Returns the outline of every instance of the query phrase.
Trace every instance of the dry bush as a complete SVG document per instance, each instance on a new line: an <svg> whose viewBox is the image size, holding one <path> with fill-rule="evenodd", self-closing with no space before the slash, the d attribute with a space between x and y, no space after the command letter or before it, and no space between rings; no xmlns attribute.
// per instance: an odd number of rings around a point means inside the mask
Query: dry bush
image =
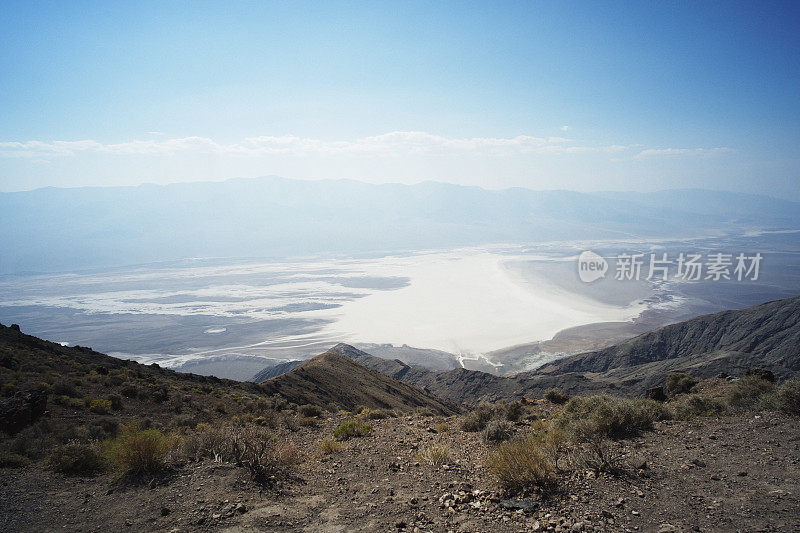
<svg viewBox="0 0 800 533"><path fill-rule="evenodd" d="M167 455L176 444L175 438L169 436L154 428L142 429L144 425L135 421L121 427L119 436L106 442L106 454L112 465L124 473L131 474L153 473L167 469L166 459Z"/></svg>
<svg viewBox="0 0 800 533"><path fill-rule="evenodd" d="M297 424L302 427L314 427L318 426L316 417L308 417L302 416L297 419Z"/></svg>
<svg viewBox="0 0 800 533"><path fill-rule="evenodd" d="M287 476L291 467L301 461L301 454L291 440L278 438L269 428L257 426L209 426L201 423L196 431L187 436L183 444L183 454L188 458L196 460L208 458L218 462L230 462L247 468L254 480L266 484L272 484Z"/></svg>
<svg viewBox="0 0 800 533"><path fill-rule="evenodd" d="M673 396L690 392L699 381L686 373L672 373L667 376L666 388L669 396Z"/></svg>
<svg viewBox="0 0 800 533"><path fill-rule="evenodd" d="M437 423L433 426L436 433L444 433L449 431L450 427L448 423L446 422L440 422L438 423Z"/></svg>
<svg viewBox="0 0 800 533"><path fill-rule="evenodd" d="M599 438L580 444L577 448L572 451L572 462L575 467L582 470L591 470L598 474L601 473L606 473L614 475L620 475L626 473L627 469L624 461L625 457L625 453L621 446L609 439L605 438Z"/></svg>
<svg viewBox="0 0 800 533"><path fill-rule="evenodd" d="M525 408L521 401L515 401L509 403L506 408L506 417L508 421L514 422L518 421L525 413Z"/></svg>
<svg viewBox="0 0 800 533"><path fill-rule="evenodd" d="M771 382L764 379L757 375L744 376L737 380L728 392L726 396L727 403L733 408L739 410L744 410L762 407L770 407L774 404L777 387Z"/></svg>
<svg viewBox="0 0 800 533"><path fill-rule="evenodd" d="M65 381L57 381L52 385L51 389L51 393L56 396L63 396L74 397L78 396L75 384L71 382Z"/></svg>
<svg viewBox="0 0 800 533"><path fill-rule="evenodd" d="M48 466L52 469L62 473L76 475L91 475L100 472L105 468L106 464L102 455L98 450L96 446L77 442L72 442L56 447L50 455L48 459Z"/></svg>
<svg viewBox="0 0 800 533"><path fill-rule="evenodd" d="M785 413L793 415L800 415L800 379L794 378L783 383L778 392L778 405Z"/></svg>
<svg viewBox="0 0 800 533"><path fill-rule="evenodd" d="M88 398L85 400L86 408L91 412L97 414L109 414L112 408L112 404L110 400L102 399L96 399Z"/></svg>
<svg viewBox="0 0 800 533"><path fill-rule="evenodd" d="M360 412L359 416L368 419L372 420L379 419L384 419L390 417L396 417L396 414L392 411L385 411L378 409L365 408Z"/></svg>
<svg viewBox="0 0 800 533"><path fill-rule="evenodd" d="M37 460L48 456L56 445L61 441L67 440L67 436L57 439L55 433L50 421L46 419L42 419L32 425L25 428L12 437L4 439L0 438L0 452L24 456L30 459Z"/></svg>
<svg viewBox="0 0 800 533"><path fill-rule="evenodd" d="M674 406L675 418L681 420L690 420L698 417L719 416L725 413L727 408L724 402L716 398L709 398L696 395L691 395L687 400L679 403Z"/></svg>
<svg viewBox="0 0 800 533"><path fill-rule="evenodd" d="M495 417L496 411L495 407L485 403L480 403L476 409L466 415L463 419L461 425L461 429L466 432L474 432L483 431L490 420Z"/></svg>
<svg viewBox="0 0 800 533"><path fill-rule="evenodd" d="M622 438L634 435L643 430L650 429L655 421L670 419L672 414L662 403L647 399L631 399L619 398L606 395L595 395L583 397L573 397L565 406L558 418L559 426L566 431L571 439L577 442L585 442L599 437Z"/></svg>
<svg viewBox="0 0 800 533"><path fill-rule="evenodd" d="M16 468L25 466L29 464L30 460L26 457L22 455L16 453L8 452L0 452L0 468Z"/></svg>
<svg viewBox="0 0 800 533"><path fill-rule="evenodd" d="M320 417L322 414L322 410L320 407L313 405L307 404L299 407L298 411L301 416L306 417Z"/></svg>
<svg viewBox="0 0 800 533"><path fill-rule="evenodd" d="M562 405L566 403L570 399L568 395L558 389L552 388L545 392L544 398L554 404L558 405Z"/></svg>
<svg viewBox="0 0 800 533"><path fill-rule="evenodd" d="M341 442L336 440L332 438L327 438L319 442L320 449L323 454L331 454L336 452L340 450L342 446Z"/></svg>
<svg viewBox="0 0 800 533"><path fill-rule="evenodd" d="M432 443L422 447L417 453L416 456L419 461L428 463L433 466L440 466L449 462L450 456L450 449L445 443Z"/></svg>
<svg viewBox="0 0 800 533"><path fill-rule="evenodd" d="M486 466L497 478L501 486L506 490L512 492L537 489L547 493L557 485L557 459L553 459L557 454L553 444L543 435L532 433L523 437L519 437L503 443L493 450L487 459Z"/></svg>
<svg viewBox="0 0 800 533"><path fill-rule="evenodd" d="M334 438L341 441L356 437L362 437L367 435L373 427L368 424L355 420L351 420L341 424L333 433Z"/></svg>
<svg viewBox="0 0 800 533"><path fill-rule="evenodd" d="M514 432L513 425L506 421L500 420L492 420L487 425L483 433L483 438L485 442L492 444L498 444L508 440L513 436Z"/></svg>

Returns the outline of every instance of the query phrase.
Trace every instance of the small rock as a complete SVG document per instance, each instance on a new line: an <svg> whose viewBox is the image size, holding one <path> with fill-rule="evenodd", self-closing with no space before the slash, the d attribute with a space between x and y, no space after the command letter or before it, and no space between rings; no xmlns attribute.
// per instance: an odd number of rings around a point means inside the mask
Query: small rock
<svg viewBox="0 0 800 533"><path fill-rule="evenodd" d="M160 511L161 516L166 516L170 514L171 510L167 507L162 507Z"/></svg>

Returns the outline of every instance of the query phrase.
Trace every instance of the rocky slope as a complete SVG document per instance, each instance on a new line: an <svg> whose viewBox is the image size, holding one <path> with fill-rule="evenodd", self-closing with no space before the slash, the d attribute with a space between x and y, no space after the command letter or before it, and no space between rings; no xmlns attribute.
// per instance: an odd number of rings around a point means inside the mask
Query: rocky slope
<svg viewBox="0 0 800 533"><path fill-rule="evenodd" d="M663 327L602 350L573 356L557 361L539 369L537 373L561 374L569 372L600 373L615 369L638 366L656 362L692 358L695 372L701 372L705 366L711 367L710 372L716 372L720 359L729 358L740 365L767 367L777 375L791 374L800 370L800 296L766 303L740 310L722 312L699 317L683 322Z"/></svg>
<svg viewBox="0 0 800 533"><path fill-rule="evenodd" d="M252 380L256 383L260 383L266 380L286 373L301 365L305 361L299 360L293 360L291 361L281 362L269 367L264 368L253 376Z"/></svg>
<svg viewBox="0 0 800 533"><path fill-rule="evenodd" d="M322 406L332 409L342 408L352 410L358 406L405 411L413 409L429 409L439 414L454 414L460 410L458 406L452 403L440 400L430 393L364 366L349 358L334 352L330 351L313 358L294 369L281 375L267 380L260 384L262 389L267 395L279 395L289 401L299 405L310 404Z"/></svg>
<svg viewBox="0 0 800 533"><path fill-rule="evenodd" d="M742 375L750 368L761 367L771 370L780 380L800 373L800 296L737 310L707 315L657 329L605 349L568 357L536 370L506 377L464 369L436 372L423 367L412 367L400 361L378 358L346 344L338 344L331 351L342 354L367 367L429 391L442 398L459 403L474 404L484 400L514 399L522 396L539 397L549 388L559 388L570 394L608 391L633 396L643 394L650 386L662 385L670 372L687 372L698 377L711 377L719 374Z"/></svg>
<svg viewBox="0 0 800 533"><path fill-rule="evenodd" d="M106 475L89 478L62 475L38 466L4 469L0 497L0 531L134 531L409 532L476 532L597 531L601 532L796 531L800 526L800 429L796 418L770 414L658 423L653 431L620 444L633 469L627 476L575 472L551 498L513 498L502 494L484 463L492 448L478 433L465 433L458 428L458 420L418 415L372 421L373 431L366 437L346 441L340 450L326 456L318 446L346 417L335 415L320 422L318 427L300 427L291 437L304 455L293 480L279 491L267 491L250 480L245 470L232 464L209 461L188 464L161 477L138 484L125 483ZM419 458L420 451L434 445L447 447L448 457L435 466ZM528 421L514 427L520 433L527 429Z"/></svg>

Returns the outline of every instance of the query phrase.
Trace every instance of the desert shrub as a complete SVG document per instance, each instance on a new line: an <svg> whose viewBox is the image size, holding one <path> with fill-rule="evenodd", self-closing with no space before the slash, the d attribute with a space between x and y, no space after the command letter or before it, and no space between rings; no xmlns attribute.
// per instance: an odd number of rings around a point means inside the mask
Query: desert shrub
<svg viewBox="0 0 800 533"><path fill-rule="evenodd" d="M313 405L307 404L299 407L298 411L302 416L307 417L320 417L322 414L322 410L320 407Z"/></svg>
<svg viewBox="0 0 800 533"><path fill-rule="evenodd" d="M166 456L175 443L173 439L154 428L143 429L145 424L134 422L121 426L119 436L107 442L106 453L111 463L124 473L132 474L151 473L166 469Z"/></svg>
<svg viewBox="0 0 800 533"><path fill-rule="evenodd" d="M125 398L134 399L138 397L139 393L139 389L136 385L131 383L127 383L121 387L120 392Z"/></svg>
<svg viewBox="0 0 800 533"><path fill-rule="evenodd" d="M669 395L673 396L690 392L699 381L686 373L670 373L667 378L666 388Z"/></svg>
<svg viewBox="0 0 800 533"><path fill-rule="evenodd" d="M103 470L105 466L105 462L103 457L93 445L77 442L69 442L69 443L56 447L50 455L48 459L48 466L55 471L67 474L78 475L91 475Z"/></svg>
<svg viewBox="0 0 800 533"><path fill-rule="evenodd" d="M478 405L476 409L466 415L462 421L461 426L461 430L468 432L476 432L484 430L489 421L495 416L495 411L494 407L488 404L483 403Z"/></svg>
<svg viewBox="0 0 800 533"><path fill-rule="evenodd" d="M108 398L112 410L117 411L121 410L123 407L123 401L121 396L117 394L111 394Z"/></svg>
<svg viewBox="0 0 800 533"><path fill-rule="evenodd" d="M221 414L227 414L227 408L224 402L217 402L215 405L215 411Z"/></svg>
<svg viewBox="0 0 800 533"><path fill-rule="evenodd" d="M511 438L514 432L513 426L508 421L492 420L487 425L483 432L483 438L485 442L492 444L497 444L505 441Z"/></svg>
<svg viewBox="0 0 800 533"><path fill-rule="evenodd" d="M86 401L81 398L73 398L65 396L60 397L64 399L65 397L66 401L64 405L73 409L82 409L87 407Z"/></svg>
<svg viewBox="0 0 800 533"><path fill-rule="evenodd" d="M365 409L361 411L359 416L371 420L388 418L390 415L388 412L378 409L365 408Z"/></svg>
<svg viewBox="0 0 800 533"><path fill-rule="evenodd" d="M518 437L502 443L490 453L485 464L489 470L498 480L501 486L506 490L511 492L532 489L538 489L546 492L554 488L557 480L556 473L556 462L553 451L543 436L532 433L523 437Z"/></svg>
<svg viewBox="0 0 800 533"><path fill-rule="evenodd" d="M775 377L773 372L767 369L759 367L755 367L747 370L746 375L749 376L753 375L758 377L769 382L774 383L775 381Z"/></svg>
<svg viewBox="0 0 800 533"><path fill-rule="evenodd" d="M0 396L6 397L10 397L14 395L18 391L18 387L13 383L3 383L0 387Z"/></svg>
<svg viewBox="0 0 800 533"><path fill-rule="evenodd" d="M302 427L317 427L317 417L308 417L300 416L297 421L298 425Z"/></svg>
<svg viewBox="0 0 800 533"><path fill-rule="evenodd" d="M351 420L341 424L334 432L333 435L337 440L342 441L355 437L359 437L366 436L371 431L372 427L368 424L355 420Z"/></svg>
<svg viewBox="0 0 800 533"><path fill-rule="evenodd" d="M183 454L195 459L210 458L218 462L231 462L248 469L253 479L262 484L273 484L286 476L289 468L300 460L300 453L291 441L278 439L268 428L256 426L209 426L202 423L195 432L186 437L183 444Z"/></svg>
<svg viewBox="0 0 800 533"><path fill-rule="evenodd" d="M188 433L183 440L181 446L181 454L187 459L197 461L206 458L212 459L217 462L221 462L227 446L229 428L222 426L212 426L206 423L201 423L196 426L195 431Z"/></svg>
<svg viewBox="0 0 800 533"><path fill-rule="evenodd" d="M544 393L544 398L552 403L559 405L563 405L570 399L568 395L557 389L551 388Z"/></svg>
<svg viewBox="0 0 800 533"><path fill-rule="evenodd" d="M506 408L506 417L508 421L514 422L518 421L522 417L525 412L525 409L522 403L518 401L514 401L509 403Z"/></svg>
<svg viewBox="0 0 800 533"><path fill-rule="evenodd" d="M689 420L697 417L718 416L724 414L727 408L724 402L716 398L709 398L693 395L686 401L675 405L674 410L676 419L683 420Z"/></svg>
<svg viewBox="0 0 800 533"><path fill-rule="evenodd" d="M290 431L294 432L299 429L299 425L298 421L295 416L294 416L288 412L278 414L278 422L283 426Z"/></svg>
<svg viewBox="0 0 800 533"><path fill-rule="evenodd" d="M620 475L626 472L624 459L625 457L625 452L617 443L607 438L598 438L587 442L581 443L573 452L573 465L581 470L591 470L598 474L601 473L607 473L613 475Z"/></svg>
<svg viewBox="0 0 800 533"><path fill-rule="evenodd" d="M0 440L0 451L24 456L30 459L37 460L46 457L58 443L48 420L42 419L30 426L25 428L11 438L4 440Z"/></svg>
<svg viewBox="0 0 800 533"><path fill-rule="evenodd" d="M170 426L176 428L185 428L192 429L197 426L197 420L193 415L189 414L178 414L171 418Z"/></svg>
<svg viewBox="0 0 800 533"><path fill-rule="evenodd" d="M785 412L792 415L800 415L800 379L794 378L783 383L778 392L778 406Z"/></svg>
<svg viewBox="0 0 800 533"><path fill-rule="evenodd" d="M342 443L332 438L327 438L320 441L320 449L323 454L331 454L336 452L341 449Z"/></svg>
<svg viewBox="0 0 800 533"><path fill-rule="evenodd" d="M763 379L756 375L742 376L728 391L726 397L727 402L733 409L743 410L755 408L772 401L777 389L774 383Z"/></svg>
<svg viewBox="0 0 800 533"><path fill-rule="evenodd" d="M105 418L94 422L88 426L88 437L93 440L102 440L114 437L118 434L119 424L115 419Z"/></svg>
<svg viewBox="0 0 800 533"><path fill-rule="evenodd" d="M446 422L440 422L435 424L433 428L435 433L444 433L449 431L450 427L448 423Z"/></svg>
<svg viewBox="0 0 800 533"><path fill-rule="evenodd" d="M292 441L280 441L266 429L255 427L243 427L231 432L229 436L230 440L228 451L229 460L248 469L253 479L258 482L265 484L272 484L285 475L287 467L296 463L299 459L299 454Z"/></svg>
<svg viewBox="0 0 800 533"><path fill-rule="evenodd" d="M58 381L52 385L51 390L52 394L59 396L63 396L74 397L78 395L74 383L66 381Z"/></svg>
<svg viewBox="0 0 800 533"><path fill-rule="evenodd" d="M662 403L647 399L626 399L603 395L595 395L583 397L575 397L567 402L558 419L560 427L566 431L572 440L582 442L599 437L622 438L633 435L643 430L650 429L655 421L669 419L671 413Z"/></svg>
<svg viewBox="0 0 800 533"><path fill-rule="evenodd" d="M450 458L450 449L445 443L431 443L420 448L416 455L421 462L425 462L433 466L440 466L449 462Z"/></svg>
<svg viewBox="0 0 800 533"><path fill-rule="evenodd" d="M157 403L162 403L169 399L169 392L166 387L160 386L162 387L156 387L150 390L150 398Z"/></svg>
<svg viewBox="0 0 800 533"><path fill-rule="evenodd" d="M0 468L16 468L26 466L30 461L28 458L20 454L11 452L0 452Z"/></svg>
<svg viewBox="0 0 800 533"><path fill-rule="evenodd" d="M91 412L97 414L108 414L111 410L112 406L110 400L103 399L99 399L87 398L85 401L86 408Z"/></svg>

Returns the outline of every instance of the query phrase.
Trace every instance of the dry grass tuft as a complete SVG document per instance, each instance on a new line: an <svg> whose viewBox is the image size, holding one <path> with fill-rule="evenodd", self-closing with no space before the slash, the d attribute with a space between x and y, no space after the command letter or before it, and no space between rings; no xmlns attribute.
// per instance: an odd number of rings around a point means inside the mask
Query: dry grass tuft
<svg viewBox="0 0 800 533"><path fill-rule="evenodd" d="M448 463L450 459L450 447L443 443L433 443L424 446L417 452L416 456L420 462L424 462L434 466L440 466Z"/></svg>

